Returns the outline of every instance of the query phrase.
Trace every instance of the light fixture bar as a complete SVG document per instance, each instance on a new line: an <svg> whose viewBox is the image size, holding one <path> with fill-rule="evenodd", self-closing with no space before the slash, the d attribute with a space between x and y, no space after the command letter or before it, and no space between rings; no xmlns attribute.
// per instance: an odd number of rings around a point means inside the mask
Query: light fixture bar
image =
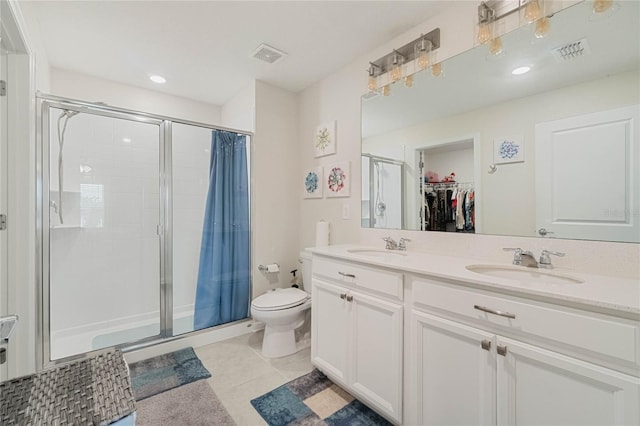
<svg viewBox="0 0 640 426"><path fill-rule="evenodd" d="M489 0L481 2L478 8L478 22L483 23L498 20L519 10L530 0Z"/></svg>
<svg viewBox="0 0 640 426"><path fill-rule="evenodd" d="M378 69L378 75L381 75L391 71L390 63L393 63L389 59L394 57L394 55L398 55L404 58L404 63L408 63L415 59L416 59L415 44L424 39L431 42L431 50L434 50L440 47L440 29L436 28L425 35L423 35L399 48L394 50L390 53L370 63L372 65Z"/></svg>

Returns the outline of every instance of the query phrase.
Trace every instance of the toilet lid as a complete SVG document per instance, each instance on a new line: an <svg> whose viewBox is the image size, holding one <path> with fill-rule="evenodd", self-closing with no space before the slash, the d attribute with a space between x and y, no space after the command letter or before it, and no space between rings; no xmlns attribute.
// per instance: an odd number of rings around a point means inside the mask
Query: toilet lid
<svg viewBox="0 0 640 426"><path fill-rule="evenodd" d="M270 291L260 296L253 300L252 305L255 308L261 310L278 310L293 307L302 304L309 296L306 292L297 288L286 288L284 289L277 289L273 291Z"/></svg>

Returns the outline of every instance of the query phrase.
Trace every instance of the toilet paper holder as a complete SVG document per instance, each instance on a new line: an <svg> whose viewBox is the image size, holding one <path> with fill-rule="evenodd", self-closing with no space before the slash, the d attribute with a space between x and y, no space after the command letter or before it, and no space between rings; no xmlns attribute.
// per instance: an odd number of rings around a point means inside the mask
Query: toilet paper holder
<svg viewBox="0 0 640 426"><path fill-rule="evenodd" d="M260 264L258 267L258 270L264 272L270 272L272 273L279 272L279 264L277 263L271 263L273 264L264 265Z"/></svg>

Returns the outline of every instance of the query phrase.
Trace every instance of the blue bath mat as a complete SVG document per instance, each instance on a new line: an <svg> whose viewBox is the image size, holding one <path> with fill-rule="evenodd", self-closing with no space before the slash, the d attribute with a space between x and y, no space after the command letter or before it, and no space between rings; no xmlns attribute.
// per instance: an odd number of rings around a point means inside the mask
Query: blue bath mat
<svg viewBox="0 0 640 426"><path fill-rule="evenodd" d="M252 405L270 426L299 425L328 425L332 426L377 425L384 426L392 424L383 418L329 380L325 375L318 370L314 371L277 388L251 401Z"/></svg>
<svg viewBox="0 0 640 426"><path fill-rule="evenodd" d="M134 363L129 365L133 392L135 400L139 401L149 397L191 382L211 377L209 371L204 367L192 348L186 348L178 351L162 355Z"/></svg>

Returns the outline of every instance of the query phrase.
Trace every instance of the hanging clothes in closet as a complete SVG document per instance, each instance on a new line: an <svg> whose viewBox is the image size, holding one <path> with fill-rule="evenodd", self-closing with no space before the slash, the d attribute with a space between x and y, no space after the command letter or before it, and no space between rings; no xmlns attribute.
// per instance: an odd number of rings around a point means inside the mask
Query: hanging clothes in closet
<svg viewBox="0 0 640 426"><path fill-rule="evenodd" d="M422 183L421 190L423 197L422 204L420 208L421 226L421 230L431 231L452 232L458 232L475 233L475 196L472 184L466 183L462 184L458 183Z"/></svg>

